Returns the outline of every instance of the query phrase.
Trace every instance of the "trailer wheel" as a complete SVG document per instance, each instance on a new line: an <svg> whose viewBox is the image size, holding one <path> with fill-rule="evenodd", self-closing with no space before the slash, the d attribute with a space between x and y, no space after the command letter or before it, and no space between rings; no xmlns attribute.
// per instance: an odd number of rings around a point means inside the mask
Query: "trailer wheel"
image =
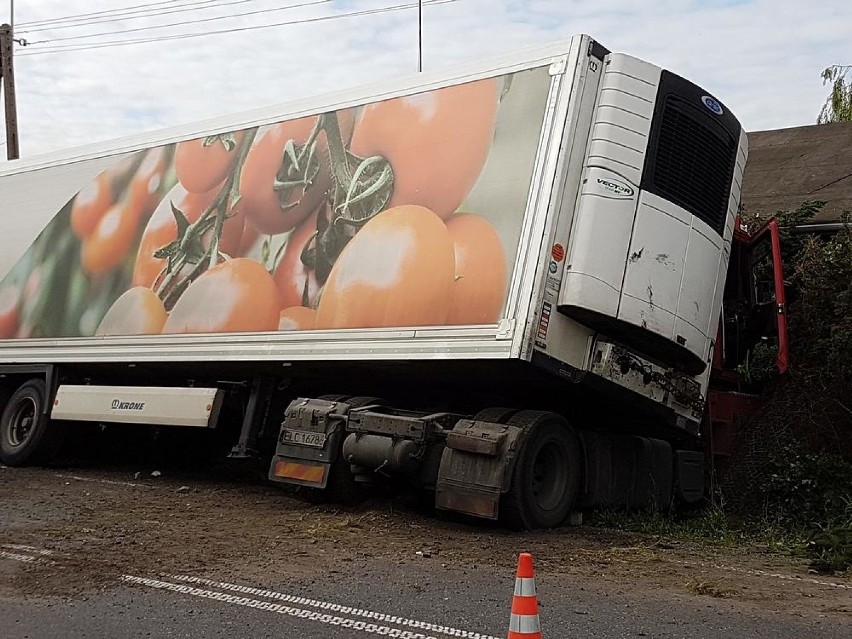
<svg viewBox="0 0 852 639"><path fill-rule="evenodd" d="M521 411L508 419L508 424L523 428L527 433L515 464L510 488L501 501L500 517L507 526L517 529L549 528L560 525L567 517L574 506L582 476L582 458L580 441L572 427L558 414L535 411Z"/></svg>
<svg viewBox="0 0 852 639"><path fill-rule="evenodd" d="M34 379L24 383L11 395L0 417L0 461L10 466L20 466L31 463L48 461L56 451L59 441L58 432L52 425L49 418L45 413L46 387L44 380Z"/></svg>

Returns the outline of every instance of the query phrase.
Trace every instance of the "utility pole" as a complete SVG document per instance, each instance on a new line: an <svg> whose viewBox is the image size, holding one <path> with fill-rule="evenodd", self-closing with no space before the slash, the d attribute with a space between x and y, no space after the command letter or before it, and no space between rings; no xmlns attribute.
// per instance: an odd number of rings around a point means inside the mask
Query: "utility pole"
<svg viewBox="0 0 852 639"><path fill-rule="evenodd" d="M13 34L11 25L4 24L0 26L0 79L2 77L5 108L5 115L7 159L11 160L19 158L19 151L13 63Z"/></svg>

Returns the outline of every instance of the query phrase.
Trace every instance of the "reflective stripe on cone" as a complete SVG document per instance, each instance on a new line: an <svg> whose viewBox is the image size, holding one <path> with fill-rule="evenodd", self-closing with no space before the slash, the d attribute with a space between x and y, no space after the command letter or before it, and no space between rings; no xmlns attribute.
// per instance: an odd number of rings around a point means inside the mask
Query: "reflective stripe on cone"
<svg viewBox="0 0 852 639"><path fill-rule="evenodd" d="M521 553L519 557L508 635L508 639L542 639L535 584L532 557L530 553Z"/></svg>

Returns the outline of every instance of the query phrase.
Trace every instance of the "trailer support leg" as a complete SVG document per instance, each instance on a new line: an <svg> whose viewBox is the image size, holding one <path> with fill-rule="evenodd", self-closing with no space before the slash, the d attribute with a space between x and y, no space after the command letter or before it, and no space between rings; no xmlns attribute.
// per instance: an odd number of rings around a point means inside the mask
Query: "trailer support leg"
<svg viewBox="0 0 852 639"><path fill-rule="evenodd" d="M250 395L246 405L240 436L238 441L229 454L230 459L245 459L257 456L256 444L258 433L264 421L265 415L265 410L268 405L268 399L273 382L271 378L258 376L253 379Z"/></svg>

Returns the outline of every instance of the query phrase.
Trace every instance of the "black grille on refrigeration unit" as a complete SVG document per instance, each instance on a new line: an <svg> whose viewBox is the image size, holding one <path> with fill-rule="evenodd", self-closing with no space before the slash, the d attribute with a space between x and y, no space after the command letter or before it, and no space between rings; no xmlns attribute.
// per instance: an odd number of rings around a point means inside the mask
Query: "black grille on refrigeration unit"
<svg viewBox="0 0 852 639"><path fill-rule="evenodd" d="M721 114L709 109L704 102L707 96L700 88L679 77L664 71L661 80L642 180L642 188L678 205L705 222L719 234L723 233L727 216L732 179L736 161L740 132L739 122L720 105Z"/></svg>

